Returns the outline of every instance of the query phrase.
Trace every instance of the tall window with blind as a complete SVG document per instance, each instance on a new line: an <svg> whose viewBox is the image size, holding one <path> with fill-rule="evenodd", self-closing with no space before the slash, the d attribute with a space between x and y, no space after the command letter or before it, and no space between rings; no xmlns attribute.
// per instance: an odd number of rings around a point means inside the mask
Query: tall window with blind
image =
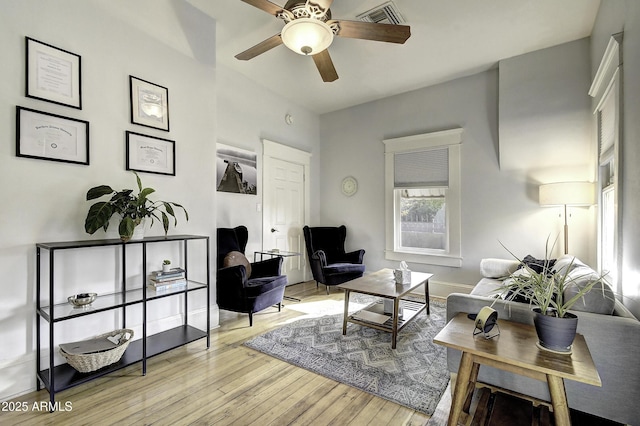
<svg viewBox="0 0 640 426"><path fill-rule="evenodd" d="M605 277L617 292L622 292L622 284L620 280L620 270L622 261L620 249L622 245L621 219L622 189L620 154L623 115L621 110L622 70L622 51L623 33L612 34L589 90L589 94L594 100L594 116L597 126L598 165L597 170L599 194L598 205L598 268L603 273L608 273Z"/></svg>
<svg viewBox="0 0 640 426"><path fill-rule="evenodd" d="M600 236L599 240L600 264L601 271L608 272L608 278L613 284L616 280L616 246L617 216L617 195L616 174L618 112L616 90L609 90L597 111L599 155L599 176L598 180L600 192Z"/></svg>
<svg viewBox="0 0 640 426"><path fill-rule="evenodd" d="M386 172L386 258L392 260L402 260L449 266L461 266L460 247L460 148L462 129L385 140Z"/></svg>

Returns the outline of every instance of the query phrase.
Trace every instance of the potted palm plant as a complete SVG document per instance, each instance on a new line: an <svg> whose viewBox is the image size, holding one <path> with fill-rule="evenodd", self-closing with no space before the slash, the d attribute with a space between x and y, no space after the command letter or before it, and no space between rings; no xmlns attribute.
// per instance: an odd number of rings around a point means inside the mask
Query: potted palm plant
<svg viewBox="0 0 640 426"><path fill-rule="evenodd" d="M85 231L91 235L101 228L107 231L112 215L118 215L120 219L118 229L120 237L124 242L132 238L135 228L141 224L147 218L151 219L151 227L156 219L162 223L166 236L170 223L169 215L173 218L174 226L178 226L174 207L183 209L186 220L190 219L184 206L174 202L160 201L153 201L148 198L156 190L152 188L143 188L140 177L134 172L137 181L138 193L134 194L132 189L124 189L120 191L116 191L107 185L96 186L88 190L86 197L87 201L110 195L110 200L96 202L89 209L85 222Z"/></svg>
<svg viewBox="0 0 640 426"><path fill-rule="evenodd" d="M549 251L549 240L547 239L545 258L536 268L532 268L507 249L512 256L524 266L512 274L504 281L500 289L501 297L509 301L520 300L527 300L535 313L534 322L539 341L539 346L543 348L558 352L570 353L572 343L575 338L578 320L577 316L569 311L573 306L595 287L601 289L603 297L607 297L605 291L604 275L595 276L591 270L587 273L582 273L576 268L577 273L572 273L575 265L575 257L571 258L567 266L555 269L549 255L553 250L553 245Z"/></svg>

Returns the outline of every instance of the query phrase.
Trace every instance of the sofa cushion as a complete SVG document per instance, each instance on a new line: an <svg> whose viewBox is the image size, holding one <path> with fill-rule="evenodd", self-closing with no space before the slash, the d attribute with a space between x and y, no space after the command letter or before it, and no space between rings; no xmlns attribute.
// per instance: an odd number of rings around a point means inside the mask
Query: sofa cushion
<svg viewBox="0 0 640 426"><path fill-rule="evenodd" d="M248 280L246 290L248 297L256 297L277 288L286 286L287 282L287 278L284 274L280 276L266 277L256 278ZM274 304L278 302L274 302Z"/></svg>
<svg viewBox="0 0 640 426"><path fill-rule="evenodd" d="M483 277L488 278L501 278L503 279L511 274L517 269L520 264L517 260L512 260L492 258L486 258L481 260L480 265L480 271Z"/></svg>
<svg viewBox="0 0 640 426"><path fill-rule="evenodd" d="M500 288L503 282L498 279L487 278L483 278L475 285L470 294L479 296L492 297L497 297L500 292Z"/></svg>
<svg viewBox="0 0 640 426"><path fill-rule="evenodd" d="M615 296L610 286L601 279L600 275L587 266L579 266L574 268L567 274L568 286L563 292L563 296L566 301L578 294L579 290L594 281L599 281L599 283L595 284L591 290L577 301L570 310L596 313L601 314L612 315L615 307Z"/></svg>
<svg viewBox="0 0 640 426"><path fill-rule="evenodd" d="M526 295L521 292L519 292L516 294L514 290L508 290L504 289L500 295L502 299L517 302L530 304L530 299ZM516 279L512 277L519 277L521 276L529 278L532 275L531 270L533 269L524 268L520 268L513 273L510 277L503 281L503 286L511 286ZM528 288L524 291L528 292Z"/></svg>
<svg viewBox="0 0 640 426"><path fill-rule="evenodd" d="M573 255L566 254L557 259L552 269L552 272L555 273L565 274L578 267L589 267L586 265Z"/></svg>
<svg viewBox="0 0 640 426"><path fill-rule="evenodd" d="M339 263L334 263L330 264L323 268L325 274L334 274L355 273L363 273L365 269L365 264Z"/></svg>
<svg viewBox="0 0 640 426"><path fill-rule="evenodd" d="M251 272L252 272L250 263L244 254L238 251L230 251L225 257L223 261L223 267L225 267L241 265L245 266L247 279L251 276Z"/></svg>

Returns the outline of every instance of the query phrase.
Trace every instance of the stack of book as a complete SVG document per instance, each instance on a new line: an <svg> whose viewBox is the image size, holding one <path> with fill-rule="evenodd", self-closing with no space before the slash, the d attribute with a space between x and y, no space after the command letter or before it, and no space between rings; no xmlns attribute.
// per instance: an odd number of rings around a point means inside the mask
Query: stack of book
<svg viewBox="0 0 640 426"><path fill-rule="evenodd" d="M183 289L187 287L187 281L185 277L185 270L181 268L174 268L166 272L160 271L153 271L149 277L148 288L158 292Z"/></svg>

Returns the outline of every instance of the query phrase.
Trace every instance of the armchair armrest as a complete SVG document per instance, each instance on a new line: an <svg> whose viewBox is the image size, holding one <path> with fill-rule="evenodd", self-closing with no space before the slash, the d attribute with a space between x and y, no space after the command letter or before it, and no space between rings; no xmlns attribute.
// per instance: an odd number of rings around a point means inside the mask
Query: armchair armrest
<svg viewBox="0 0 640 426"><path fill-rule="evenodd" d="M272 258L257 262L251 264L252 269L252 273L251 277L257 278L264 277L277 276L281 275L281 268L283 261L283 257L277 256Z"/></svg>
<svg viewBox="0 0 640 426"><path fill-rule="evenodd" d="M244 265L235 265L233 266L225 267L217 270L216 279L216 291L219 298L229 297L238 298L245 298L245 287L247 282L246 269Z"/></svg>
<svg viewBox="0 0 640 426"><path fill-rule="evenodd" d="M345 260L349 263L363 264L363 259L365 252L364 248L359 250L354 251L346 253L345 254Z"/></svg>
<svg viewBox="0 0 640 426"><path fill-rule="evenodd" d="M317 263L322 267L326 266L327 264L327 260L325 252L322 250L318 250L313 253L311 261Z"/></svg>
<svg viewBox="0 0 640 426"><path fill-rule="evenodd" d="M233 282L244 283L247 279L246 269L244 265L235 265L221 268L217 270L216 277L218 281Z"/></svg>

